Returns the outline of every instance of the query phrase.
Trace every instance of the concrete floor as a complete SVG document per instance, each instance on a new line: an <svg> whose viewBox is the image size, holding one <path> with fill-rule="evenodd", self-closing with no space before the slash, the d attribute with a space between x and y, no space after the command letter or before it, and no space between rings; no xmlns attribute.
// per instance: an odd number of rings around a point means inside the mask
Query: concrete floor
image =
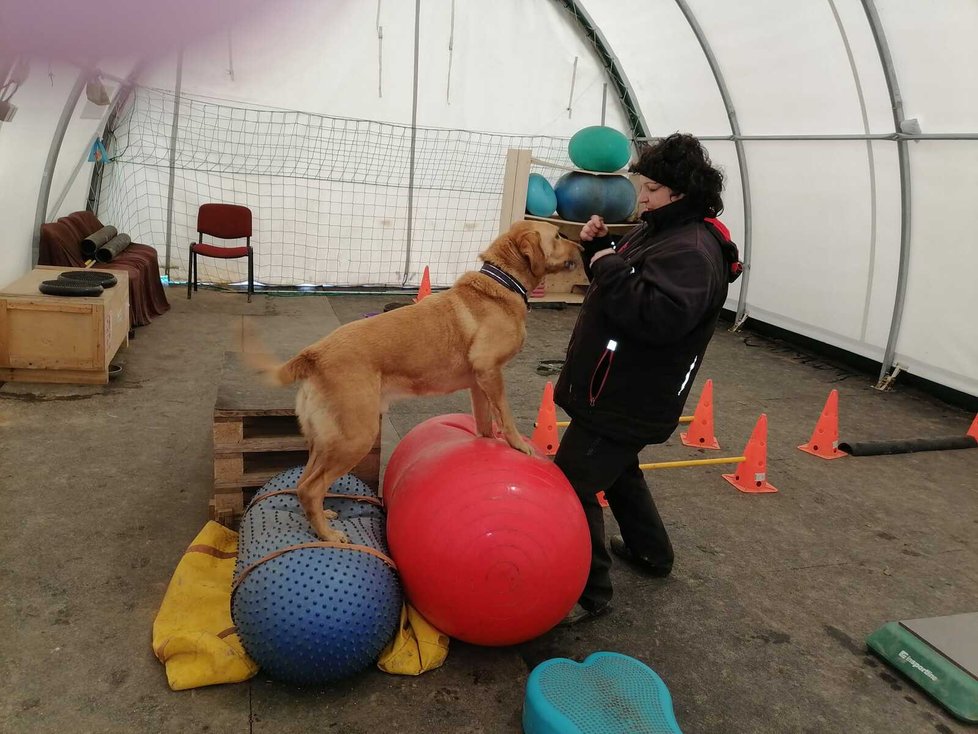
<svg viewBox="0 0 978 734"><path fill-rule="evenodd" d="M173 693L150 647L151 624L171 574L185 548L206 521L212 469L211 418L223 352L234 344L242 313L259 316L284 351L315 339L337 324L380 309L394 297L258 297L249 306L240 295L203 292L187 303L180 289L171 289L172 311L142 330L119 359L125 372L104 389L8 384L0 388L0 591L0 732L442 732L499 734L518 731L525 680L532 666L555 655L581 659L595 650L614 650L637 657L652 666L669 685L684 732L969 732L913 686L865 653L864 638L884 621L978 610L978 451L945 452L824 462L794 449L808 438L830 388L840 389L842 439L962 434L974 417L907 389L883 395L871 389L872 376L855 374L757 336L718 331L693 394L708 376L714 378L717 433L725 452L739 453L761 411L769 416L769 478L781 493L751 496L738 493L721 479L717 467L654 473L648 477L678 554L674 575L652 581L616 565L616 609L611 616L513 648L485 649L453 642L446 666L417 678L392 677L373 669L328 690L298 690L258 677L247 683ZM530 311L527 346L509 367L506 383L521 426L529 433L546 379L534 370L541 359L561 359L577 309ZM468 410L466 394L399 404L390 413L384 453L409 429L432 414ZM675 439L644 454L655 461L696 456Z"/></svg>

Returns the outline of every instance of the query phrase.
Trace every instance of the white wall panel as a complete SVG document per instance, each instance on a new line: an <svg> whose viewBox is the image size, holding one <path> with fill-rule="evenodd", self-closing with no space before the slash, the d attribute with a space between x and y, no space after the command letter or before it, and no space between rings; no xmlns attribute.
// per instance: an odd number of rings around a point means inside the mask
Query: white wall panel
<svg viewBox="0 0 978 734"><path fill-rule="evenodd" d="M866 111L869 134L885 134L894 132L893 116L884 74L877 47L861 0L833 0L836 11L842 24L855 67ZM831 7L828 0L815 0L819 3L824 2L831 14ZM851 69L847 78L852 78ZM845 53L844 44L840 52ZM860 126L860 133L865 131ZM841 84L843 79L836 80ZM843 43L840 33L839 40ZM853 82L855 92L855 78Z"/></svg>
<svg viewBox="0 0 978 734"><path fill-rule="evenodd" d="M786 3L781 0L753 0L749 3L732 3L725 0L691 0L690 5L711 44L724 74L744 134L852 132L861 133L863 128L855 86L837 25L827 3L814 0Z"/></svg>
<svg viewBox="0 0 978 734"><path fill-rule="evenodd" d="M972 0L942 0L938 3L923 4L898 0L877 0L877 8L891 50L903 100L905 117L918 119L924 133L978 132L978 96L975 92L975 73L978 68L978 45L974 42L978 29L978 4Z"/></svg>
<svg viewBox="0 0 978 734"><path fill-rule="evenodd" d="M866 242L867 257L873 264L871 277L867 280L860 334L860 339L868 345L867 354L877 359L882 357L887 340L892 319L898 274L901 231L901 202L899 164L896 144L888 141L874 141L872 145L876 187L876 227L875 250L870 241Z"/></svg>
<svg viewBox="0 0 978 734"><path fill-rule="evenodd" d="M582 127L600 123L604 71L592 50L564 11L551 2L456 0L449 96L449 40L451 36L451 3L422 3L420 38L418 125L483 131L570 135ZM414 51L415 3L383 1L378 18L383 29L382 45L377 38L377 3L298 1L288 4L292 12L254 15L231 30L234 78L229 74L227 35L218 35L185 49L183 87L186 93L338 116L403 123L411 121ZM144 76L144 84L173 89L175 57L161 61ZM613 88L609 88L606 123L625 130ZM567 111L576 56L578 60L570 116Z"/></svg>
<svg viewBox="0 0 978 734"><path fill-rule="evenodd" d="M917 143L911 147L911 169L913 175L911 245L907 298L897 346L897 361L911 367L911 371L955 388L978 395L978 325L974 319L978 309L978 237L972 215L978 184L978 145L972 142L941 142Z"/></svg>
<svg viewBox="0 0 978 734"><path fill-rule="evenodd" d="M587 8L611 45L625 70L649 126L651 136L661 136L677 131L689 132L699 135L726 135L731 132L723 102L707 60L692 30L674 0L628 0L614 3L586 2Z"/></svg>
<svg viewBox="0 0 978 734"><path fill-rule="evenodd" d="M861 340L861 322L869 273L869 245L871 230L867 151L863 142L754 142L746 145L751 175L754 237L749 295L750 313L766 320L779 315L796 324L807 324L827 335L835 335L850 345Z"/></svg>

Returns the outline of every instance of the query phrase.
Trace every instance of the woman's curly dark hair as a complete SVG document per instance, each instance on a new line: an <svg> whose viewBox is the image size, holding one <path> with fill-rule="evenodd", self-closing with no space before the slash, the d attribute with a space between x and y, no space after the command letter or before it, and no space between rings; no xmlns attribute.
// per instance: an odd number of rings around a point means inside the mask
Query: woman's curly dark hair
<svg viewBox="0 0 978 734"><path fill-rule="evenodd" d="M724 209L721 194L723 187L723 174L712 166L709 156L698 139L688 134L673 133L667 137L640 147L638 160L631 166L631 170L683 194L694 203L701 205L708 211L709 216L716 216Z"/></svg>

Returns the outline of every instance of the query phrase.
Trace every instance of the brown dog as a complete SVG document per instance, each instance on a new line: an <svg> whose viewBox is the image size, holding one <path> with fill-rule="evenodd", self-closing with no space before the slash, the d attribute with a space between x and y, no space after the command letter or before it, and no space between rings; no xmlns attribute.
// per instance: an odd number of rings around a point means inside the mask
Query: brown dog
<svg viewBox="0 0 978 734"><path fill-rule="evenodd" d="M300 380L296 410L300 425L310 447L309 459L298 484L298 497L313 528L323 541L348 542L346 535L328 526L335 514L323 509L323 498L334 481L355 467L374 445L379 428L379 416L392 401L405 397L448 393L469 388L479 435L492 438L494 416L510 446L526 453L532 452L518 432L505 395L502 368L524 345L527 307L523 294L532 291L546 274L574 268L580 260L576 243L560 237L555 226L542 222L518 221L478 256L486 265L481 272L465 272L448 291L430 295L415 304L344 325L282 364L275 364L253 353L250 360L282 386Z"/></svg>

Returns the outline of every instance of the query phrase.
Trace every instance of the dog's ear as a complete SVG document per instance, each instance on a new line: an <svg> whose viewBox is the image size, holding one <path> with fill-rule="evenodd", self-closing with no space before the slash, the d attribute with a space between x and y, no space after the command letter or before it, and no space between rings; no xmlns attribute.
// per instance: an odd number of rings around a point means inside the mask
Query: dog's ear
<svg viewBox="0 0 978 734"><path fill-rule="evenodd" d="M542 247L542 240L539 232L533 229L529 229L517 236L516 241L517 246L520 252L528 263L531 272L536 278L545 276L546 260Z"/></svg>

